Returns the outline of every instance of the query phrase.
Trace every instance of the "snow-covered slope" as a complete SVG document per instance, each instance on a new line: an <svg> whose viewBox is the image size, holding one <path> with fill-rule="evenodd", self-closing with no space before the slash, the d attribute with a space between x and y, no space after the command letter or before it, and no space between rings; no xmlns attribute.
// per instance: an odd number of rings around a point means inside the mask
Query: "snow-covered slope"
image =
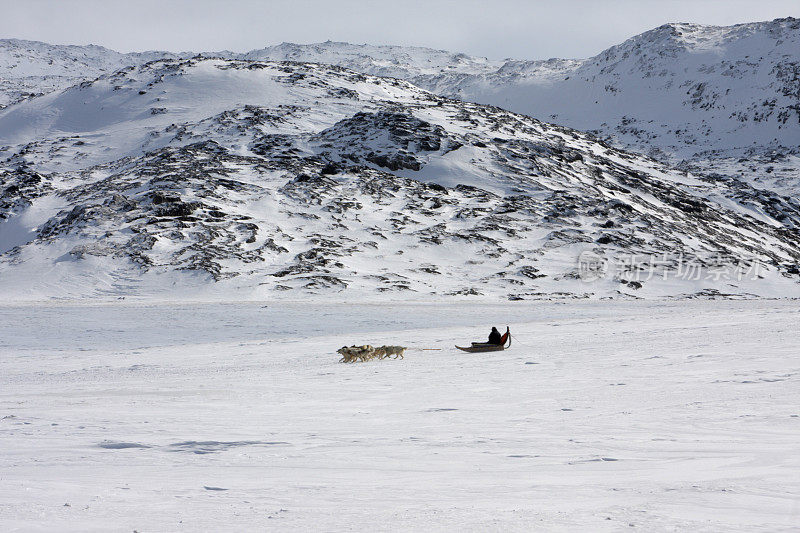
<svg viewBox="0 0 800 533"><path fill-rule="evenodd" d="M756 200L747 190L735 202L726 182L706 182L648 159L616 150L587 135L497 108L442 98L405 82L322 65L196 58L153 62L22 103L0 112L0 141L4 162L0 231L0 287L8 297L162 294L164 290L261 297L348 289L351 294L480 295L518 299L559 293L568 296L673 296L700 293L780 295L800 293L796 266L800 259L799 237L785 226L800 220L797 205ZM604 275L590 284L582 280L578 256L589 254Z"/></svg>

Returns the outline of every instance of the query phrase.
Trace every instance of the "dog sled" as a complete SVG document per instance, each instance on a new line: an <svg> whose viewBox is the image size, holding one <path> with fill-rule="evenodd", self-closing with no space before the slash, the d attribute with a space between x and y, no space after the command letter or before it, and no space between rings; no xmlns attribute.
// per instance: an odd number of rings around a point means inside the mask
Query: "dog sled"
<svg viewBox="0 0 800 533"><path fill-rule="evenodd" d="M501 338L501 342L497 344L478 342L472 342L471 346L467 347L464 347L456 345L456 348L463 351L472 353L485 352L502 351L511 346L511 339L510 330L507 326L507 330Z"/></svg>

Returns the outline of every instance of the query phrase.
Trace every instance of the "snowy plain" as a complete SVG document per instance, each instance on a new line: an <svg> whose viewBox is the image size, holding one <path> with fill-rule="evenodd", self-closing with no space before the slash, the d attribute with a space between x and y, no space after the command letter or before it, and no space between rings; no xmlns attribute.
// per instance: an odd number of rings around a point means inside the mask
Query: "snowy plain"
<svg viewBox="0 0 800 533"><path fill-rule="evenodd" d="M378 531L421 530L512 531L792 531L800 525L800 361L797 357L798 300L727 301L623 301L337 305L326 303L141 303L0 305L0 522L3 531L253 531L257 530ZM339 365L336 348L355 343L408 345L405 359ZM512 346L508 351L486 354L459 353L452 345L483 339L491 325L512 327Z"/></svg>

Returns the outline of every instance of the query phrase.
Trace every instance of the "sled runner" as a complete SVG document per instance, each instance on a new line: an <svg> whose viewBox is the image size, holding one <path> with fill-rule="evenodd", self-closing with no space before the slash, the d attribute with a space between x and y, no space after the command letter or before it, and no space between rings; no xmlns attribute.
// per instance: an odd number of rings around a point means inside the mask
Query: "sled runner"
<svg viewBox="0 0 800 533"><path fill-rule="evenodd" d="M466 352L476 353L477 352L484 352L501 351L511 346L511 341L510 330L507 326L507 331L501 338L501 342L498 344L473 342L470 347L463 347L456 345L456 348Z"/></svg>

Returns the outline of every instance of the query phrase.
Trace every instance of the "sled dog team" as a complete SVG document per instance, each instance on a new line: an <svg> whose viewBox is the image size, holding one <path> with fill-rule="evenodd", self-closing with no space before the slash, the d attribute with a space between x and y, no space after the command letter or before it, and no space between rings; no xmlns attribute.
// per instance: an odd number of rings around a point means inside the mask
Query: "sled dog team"
<svg viewBox="0 0 800 533"><path fill-rule="evenodd" d="M372 359L383 359L392 356L396 359L398 358L403 359L403 354L407 348L400 346L383 346L375 348L370 345L364 345L360 346L345 346L336 351L342 356L339 362L350 363L358 361L365 362Z"/></svg>
<svg viewBox="0 0 800 533"><path fill-rule="evenodd" d="M402 346L383 346L376 348L370 345L350 346L344 346L336 351L342 356L339 363L351 363L359 361L364 362L373 359L384 359L391 356L402 359L404 353L407 348ZM506 335L501 335L499 331L496 327L492 327L488 342L473 342L470 347L465 347L455 346L462 351L475 352L497 351L504 350L506 342L511 346L510 335L510 328L507 327Z"/></svg>

